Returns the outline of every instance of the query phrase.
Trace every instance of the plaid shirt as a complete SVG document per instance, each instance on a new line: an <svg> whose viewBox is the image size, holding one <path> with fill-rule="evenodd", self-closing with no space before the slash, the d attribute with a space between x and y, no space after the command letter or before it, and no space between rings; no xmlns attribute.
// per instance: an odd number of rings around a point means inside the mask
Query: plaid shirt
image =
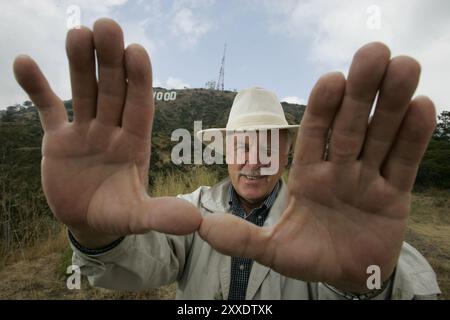
<svg viewBox="0 0 450 320"><path fill-rule="evenodd" d="M263 226L271 207L276 199L280 186L280 182L278 182L270 195L266 199L260 207L252 210L248 216L245 211L241 206L236 192L230 183L229 191L231 211L233 215L243 218L252 223L261 227ZM231 274L230 289L228 299L231 300L245 300L248 282L251 271L253 260L248 258L232 257L231 262Z"/></svg>

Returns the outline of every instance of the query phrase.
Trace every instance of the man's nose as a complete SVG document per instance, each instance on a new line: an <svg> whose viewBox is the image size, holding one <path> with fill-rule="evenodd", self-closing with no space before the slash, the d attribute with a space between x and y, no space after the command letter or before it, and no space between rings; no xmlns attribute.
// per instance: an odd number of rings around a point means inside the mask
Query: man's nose
<svg viewBox="0 0 450 320"><path fill-rule="evenodd" d="M248 158L245 164L245 167L248 169L254 170L258 169L263 166L259 163L259 161L256 163L252 163L248 161Z"/></svg>
<svg viewBox="0 0 450 320"><path fill-rule="evenodd" d="M245 165L250 169L258 169L258 168L267 166L270 164L265 164L261 162L258 146L256 145L252 145L254 146L251 146L246 154L245 159Z"/></svg>

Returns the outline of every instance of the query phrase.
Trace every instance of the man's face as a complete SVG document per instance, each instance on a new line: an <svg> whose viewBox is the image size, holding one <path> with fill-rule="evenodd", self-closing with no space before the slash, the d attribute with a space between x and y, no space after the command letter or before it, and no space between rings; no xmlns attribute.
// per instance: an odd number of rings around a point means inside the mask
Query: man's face
<svg viewBox="0 0 450 320"><path fill-rule="evenodd" d="M266 136L262 135L258 132L255 135L258 139L239 139L239 133L232 136L234 151L234 159L233 163L228 163L228 170L232 185L241 198L250 204L259 203L267 197L273 189L281 176L288 161L288 145L287 147L288 133L284 130L279 130L278 140L272 141L272 136L269 131ZM268 156L271 160L269 163L260 157L260 153ZM245 155L244 161L236 161L237 157L240 153ZM272 166L274 161L278 162L276 166ZM268 170L269 167L275 168L275 170ZM272 171L269 175L266 171Z"/></svg>

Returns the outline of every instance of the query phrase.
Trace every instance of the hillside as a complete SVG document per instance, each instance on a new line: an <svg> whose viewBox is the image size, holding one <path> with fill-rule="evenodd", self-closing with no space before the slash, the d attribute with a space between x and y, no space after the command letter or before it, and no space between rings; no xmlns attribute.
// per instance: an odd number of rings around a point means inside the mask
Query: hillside
<svg viewBox="0 0 450 320"><path fill-rule="evenodd" d="M236 92L201 89L185 89L181 90L170 90L176 92L176 101L159 101L155 99L155 113L152 138L152 165L158 169L173 167L170 161L170 154L172 147L178 142L172 142L170 138L172 131L178 128L184 128L193 133L194 121L202 121L203 128L220 127L225 127L230 109ZM9 112L4 110L0 115L0 143L7 157L18 151L27 152L39 151L42 136L36 108L29 101L15 107L10 107ZM299 124L306 106L282 103L289 124ZM66 101L65 103L70 119L72 116L72 110L71 101ZM162 88L154 88L154 92L167 92ZM4 144L8 145L7 149Z"/></svg>

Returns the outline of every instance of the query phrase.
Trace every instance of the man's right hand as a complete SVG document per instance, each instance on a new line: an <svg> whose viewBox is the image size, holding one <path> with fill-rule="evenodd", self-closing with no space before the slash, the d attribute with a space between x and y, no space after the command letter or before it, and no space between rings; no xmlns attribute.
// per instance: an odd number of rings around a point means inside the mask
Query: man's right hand
<svg viewBox="0 0 450 320"><path fill-rule="evenodd" d="M100 248L125 235L145 233L151 230L174 234L188 234L197 230L201 222L201 216L197 208L186 201L175 198L149 198L147 191L151 144L151 132L154 110L152 87L152 73L150 59L143 47L133 44L124 49L123 35L120 26L110 19L101 19L96 22L92 31L87 28L73 29L68 32L66 46L71 78L74 116L73 122L68 122L66 111L62 100L55 95L36 63L29 56L18 56L14 63L14 71L17 80L38 108L44 133L42 149L42 184L49 205L57 219L66 224L79 242L89 248ZM98 82L96 75L96 57L98 64Z"/></svg>

